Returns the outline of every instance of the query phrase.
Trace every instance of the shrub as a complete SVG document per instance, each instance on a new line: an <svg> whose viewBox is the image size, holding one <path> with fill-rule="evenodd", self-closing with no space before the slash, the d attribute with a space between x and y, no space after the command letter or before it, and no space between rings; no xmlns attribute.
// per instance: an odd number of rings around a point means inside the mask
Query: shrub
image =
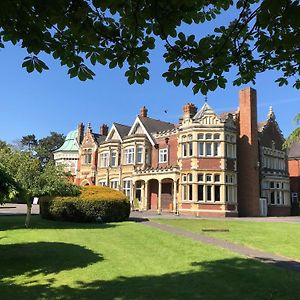
<svg viewBox="0 0 300 300"><path fill-rule="evenodd" d="M126 196L120 192L107 187L89 186L87 187L82 187L80 195L75 197L55 197L45 196L40 199L40 213L43 218L58 220L74 221L79 222L93 222L101 220L103 222L125 221L129 216L130 210L130 204Z"/></svg>

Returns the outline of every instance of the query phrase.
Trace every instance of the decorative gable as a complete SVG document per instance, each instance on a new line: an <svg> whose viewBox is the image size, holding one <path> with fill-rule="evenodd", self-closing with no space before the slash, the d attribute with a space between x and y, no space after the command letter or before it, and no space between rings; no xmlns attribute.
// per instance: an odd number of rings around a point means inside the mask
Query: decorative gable
<svg viewBox="0 0 300 300"><path fill-rule="evenodd" d="M82 146L85 147L91 147L97 145L97 144L94 138L90 124L88 124L87 130L85 134L82 142Z"/></svg>
<svg viewBox="0 0 300 300"><path fill-rule="evenodd" d="M109 132L105 140L107 141L110 140L117 140L122 141L122 139L119 133L118 132L116 127L115 124L113 124L110 131Z"/></svg>
<svg viewBox="0 0 300 300"><path fill-rule="evenodd" d="M137 117L128 134L128 136L136 134L145 134L148 138L151 144L154 145L155 145L155 142L150 132L148 132L146 128L142 122L139 117Z"/></svg>
<svg viewBox="0 0 300 300"><path fill-rule="evenodd" d="M201 123L199 124L206 125L219 125L221 124L221 120L220 119L211 107L205 102L205 103L202 107L196 114L193 118L194 122Z"/></svg>

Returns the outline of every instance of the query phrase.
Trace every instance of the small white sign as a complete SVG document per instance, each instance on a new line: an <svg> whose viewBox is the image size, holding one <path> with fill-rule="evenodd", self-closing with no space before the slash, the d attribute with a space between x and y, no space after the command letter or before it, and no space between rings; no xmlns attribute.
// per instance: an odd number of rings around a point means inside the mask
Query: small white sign
<svg viewBox="0 0 300 300"><path fill-rule="evenodd" d="M39 198L38 197L34 197L33 201L33 205L34 203L35 205L39 203L38 202Z"/></svg>

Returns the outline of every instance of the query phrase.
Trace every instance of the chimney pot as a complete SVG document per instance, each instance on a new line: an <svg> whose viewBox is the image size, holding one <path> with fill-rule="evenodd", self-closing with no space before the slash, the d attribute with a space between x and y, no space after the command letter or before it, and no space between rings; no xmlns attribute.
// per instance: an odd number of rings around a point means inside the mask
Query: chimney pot
<svg viewBox="0 0 300 300"><path fill-rule="evenodd" d="M107 124L102 124L100 127L100 135L103 136L107 136L108 134L108 128Z"/></svg>
<svg viewBox="0 0 300 300"><path fill-rule="evenodd" d="M140 117L147 117L148 109L144 106L143 106L140 111Z"/></svg>

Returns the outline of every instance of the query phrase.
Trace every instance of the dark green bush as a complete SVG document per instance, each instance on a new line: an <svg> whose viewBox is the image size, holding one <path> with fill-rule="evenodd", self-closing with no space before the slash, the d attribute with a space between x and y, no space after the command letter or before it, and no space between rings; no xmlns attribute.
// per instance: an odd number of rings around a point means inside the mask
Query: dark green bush
<svg viewBox="0 0 300 300"><path fill-rule="evenodd" d="M98 187L84 187L80 196L76 197L51 197L47 196L40 199L40 213L43 218L58 220L62 220L80 222L93 222L97 221L106 222L112 222L123 221L129 218L130 210L130 203L123 193L108 188Z"/></svg>

